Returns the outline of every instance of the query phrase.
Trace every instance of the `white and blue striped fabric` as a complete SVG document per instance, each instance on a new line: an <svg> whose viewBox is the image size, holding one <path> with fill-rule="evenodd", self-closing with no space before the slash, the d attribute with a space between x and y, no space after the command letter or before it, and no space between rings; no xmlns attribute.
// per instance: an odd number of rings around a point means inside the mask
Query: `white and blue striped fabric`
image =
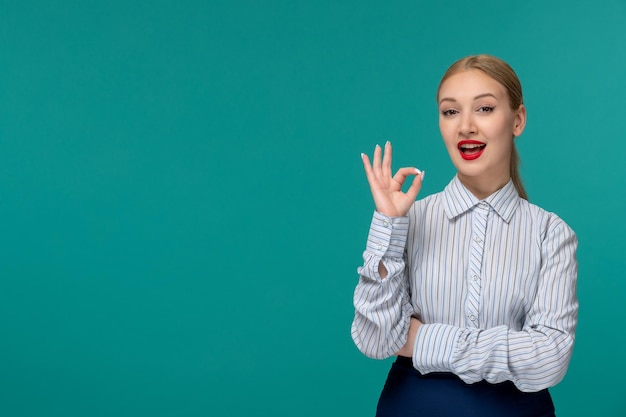
<svg viewBox="0 0 626 417"><path fill-rule="evenodd" d="M511 381L522 391L532 392L556 385L564 376L571 358L577 321L578 303L576 294L577 266L576 255L577 239L573 231L558 217L520 198L512 182L480 202L455 177L443 191L416 202L406 217L390 218L375 211L370 229L362 267L358 269L360 278L354 294L355 316L352 326L352 336L358 348L369 357L384 358L395 355L406 341L410 317L415 316L423 322L416 336L413 358L414 367L422 373L452 372L468 383L485 380L491 383ZM388 272L387 278L381 279L377 266L382 260Z"/></svg>

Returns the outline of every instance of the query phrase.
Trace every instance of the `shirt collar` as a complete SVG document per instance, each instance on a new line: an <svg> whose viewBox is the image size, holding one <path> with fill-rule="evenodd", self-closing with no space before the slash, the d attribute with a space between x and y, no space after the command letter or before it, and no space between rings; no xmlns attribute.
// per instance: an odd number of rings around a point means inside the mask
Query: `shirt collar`
<svg viewBox="0 0 626 417"><path fill-rule="evenodd" d="M483 200L478 200L461 182L456 175L443 191L444 201L444 209L447 215L450 220L468 211L482 201L488 203L503 220L508 223L519 203L520 198L514 185L511 180L503 187L488 197Z"/></svg>

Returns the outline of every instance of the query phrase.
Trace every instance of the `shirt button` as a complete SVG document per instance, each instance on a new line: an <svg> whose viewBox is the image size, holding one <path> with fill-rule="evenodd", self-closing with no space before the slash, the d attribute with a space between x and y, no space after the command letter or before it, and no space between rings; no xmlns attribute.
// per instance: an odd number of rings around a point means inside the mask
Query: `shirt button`
<svg viewBox="0 0 626 417"><path fill-rule="evenodd" d="M479 243L481 242L481 238L477 236L474 238L475 241Z"/></svg>
<svg viewBox="0 0 626 417"><path fill-rule="evenodd" d="M469 318L471 321L475 321L476 319L477 318L473 315L470 315Z"/></svg>
<svg viewBox="0 0 626 417"><path fill-rule="evenodd" d="M377 246L378 250L382 250L383 249L383 245L380 243L378 243Z"/></svg>
<svg viewBox="0 0 626 417"><path fill-rule="evenodd" d="M384 226L387 227L389 226L389 222L386 220L384 220L383 223Z"/></svg>
<svg viewBox="0 0 626 417"><path fill-rule="evenodd" d="M478 281L479 278L475 273L472 277L474 281Z"/></svg>

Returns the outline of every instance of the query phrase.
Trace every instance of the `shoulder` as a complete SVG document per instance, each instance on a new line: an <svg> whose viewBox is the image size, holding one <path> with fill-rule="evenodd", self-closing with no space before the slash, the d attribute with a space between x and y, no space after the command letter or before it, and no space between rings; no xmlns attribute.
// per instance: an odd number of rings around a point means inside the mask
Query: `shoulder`
<svg viewBox="0 0 626 417"><path fill-rule="evenodd" d="M519 220L536 229L541 235L543 240L551 237L560 236L563 238L575 237L575 233L571 227L560 217L555 213L547 210L537 205L520 198L520 202L518 207L517 216Z"/></svg>

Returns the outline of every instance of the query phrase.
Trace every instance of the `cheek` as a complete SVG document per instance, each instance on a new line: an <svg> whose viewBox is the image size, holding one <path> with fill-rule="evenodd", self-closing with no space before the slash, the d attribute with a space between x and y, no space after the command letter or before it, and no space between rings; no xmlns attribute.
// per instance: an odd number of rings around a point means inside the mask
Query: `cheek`
<svg viewBox="0 0 626 417"><path fill-rule="evenodd" d="M455 141L456 135L454 127L448 122L440 120L439 125L439 129L442 137L447 146L449 142L451 142Z"/></svg>
<svg viewBox="0 0 626 417"><path fill-rule="evenodd" d="M494 123L487 123L482 126L482 130L487 136L493 140L507 140L511 139L513 135L513 122L507 119L502 119Z"/></svg>
<svg viewBox="0 0 626 417"><path fill-rule="evenodd" d="M446 149L451 159L453 159L458 156L456 130L452 129L440 125L440 132Z"/></svg>

